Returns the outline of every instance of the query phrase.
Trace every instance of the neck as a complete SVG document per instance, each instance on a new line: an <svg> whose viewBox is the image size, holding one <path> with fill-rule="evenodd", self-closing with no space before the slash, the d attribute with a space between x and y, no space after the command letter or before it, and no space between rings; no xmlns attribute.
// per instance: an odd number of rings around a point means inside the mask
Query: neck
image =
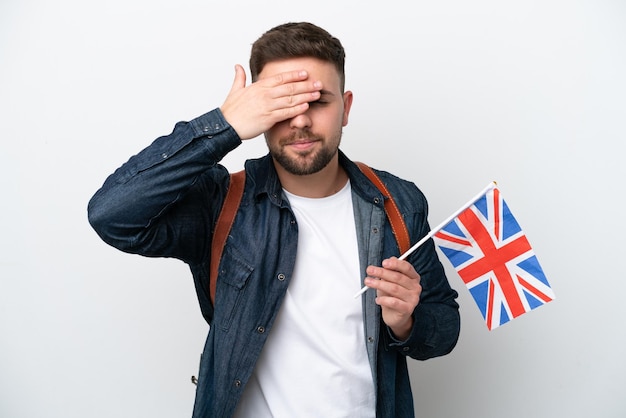
<svg viewBox="0 0 626 418"><path fill-rule="evenodd" d="M348 180L347 172L339 165L336 155L325 168L316 173L308 175L295 175L288 172L280 165L274 162L275 167L282 186L288 192L298 196L310 198L321 198L330 196L338 192L344 187Z"/></svg>

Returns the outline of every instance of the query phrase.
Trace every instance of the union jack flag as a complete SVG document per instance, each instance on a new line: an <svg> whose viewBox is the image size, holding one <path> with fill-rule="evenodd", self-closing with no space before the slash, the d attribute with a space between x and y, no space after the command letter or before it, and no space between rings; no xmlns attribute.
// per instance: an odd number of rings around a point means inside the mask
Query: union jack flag
<svg viewBox="0 0 626 418"><path fill-rule="evenodd" d="M503 199L498 188L494 186L440 230L434 234L435 242L454 267L474 298L486 322L488 329L492 330L527 312L553 300L555 296L531 247L524 233Z"/></svg>

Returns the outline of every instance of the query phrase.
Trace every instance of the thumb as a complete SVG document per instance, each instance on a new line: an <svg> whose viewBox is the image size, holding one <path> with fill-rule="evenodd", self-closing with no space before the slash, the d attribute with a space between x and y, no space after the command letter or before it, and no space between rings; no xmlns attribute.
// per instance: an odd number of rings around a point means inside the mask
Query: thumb
<svg viewBox="0 0 626 418"><path fill-rule="evenodd" d="M231 88L231 92L233 92L237 90L245 88L246 82L246 74L244 69L240 64L236 64L235 67L235 76L232 87Z"/></svg>

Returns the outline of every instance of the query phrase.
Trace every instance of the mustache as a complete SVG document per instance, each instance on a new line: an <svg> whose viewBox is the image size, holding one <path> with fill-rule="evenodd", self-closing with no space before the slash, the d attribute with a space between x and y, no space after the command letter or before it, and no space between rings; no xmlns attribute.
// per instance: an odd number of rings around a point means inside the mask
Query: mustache
<svg viewBox="0 0 626 418"><path fill-rule="evenodd" d="M323 140L323 136L317 135L312 132L308 130L300 130L290 133L288 137L283 137L280 141L280 145L286 145L303 140L307 140L318 141Z"/></svg>

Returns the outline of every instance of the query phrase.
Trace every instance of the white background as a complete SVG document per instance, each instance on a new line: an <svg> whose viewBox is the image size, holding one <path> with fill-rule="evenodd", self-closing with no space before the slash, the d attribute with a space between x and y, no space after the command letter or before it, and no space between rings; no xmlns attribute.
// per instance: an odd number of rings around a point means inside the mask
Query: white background
<svg viewBox="0 0 626 418"><path fill-rule="evenodd" d="M250 45L264 30L286 21L310 20L340 37L347 51L347 87L355 93L354 105L342 146L347 155L414 181L429 197L431 225L437 224L494 179L529 237L558 299L490 333L459 278L444 259L452 285L460 292L462 334L453 354L425 362L410 361L416 408L420 417L622 417L626 415L626 325L624 257L624 141L626 137L626 4L620 0L432 1L286 1L114 0L93 2L82 0L1 0L0 15L0 416L8 418L55 417L185 417L191 414L195 387L191 384L207 330L198 308L190 273L183 263L126 255L102 243L86 222L86 203L110 172L160 135L169 133L177 121L190 119L222 104L233 78L235 62L247 65ZM239 169L244 159L265 153L263 140L245 143L223 162L232 170Z"/></svg>

